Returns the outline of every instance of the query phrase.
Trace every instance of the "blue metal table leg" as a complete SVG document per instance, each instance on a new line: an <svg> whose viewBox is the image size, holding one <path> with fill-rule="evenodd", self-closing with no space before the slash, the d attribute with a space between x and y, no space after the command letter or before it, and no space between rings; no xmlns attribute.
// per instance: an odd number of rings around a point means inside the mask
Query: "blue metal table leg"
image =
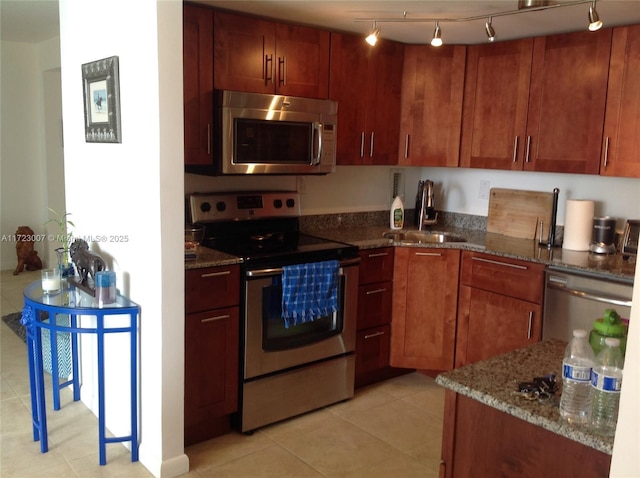
<svg viewBox="0 0 640 478"><path fill-rule="evenodd" d="M96 314L97 325L97 345L98 389L98 411L99 433L99 461L100 465L106 465L106 441L105 410L105 398L104 355L104 314Z"/></svg>
<svg viewBox="0 0 640 478"><path fill-rule="evenodd" d="M71 355L72 363L73 401L80 401L80 380L79 376L78 355L78 333L71 333ZM73 330L77 328L77 315L70 315L70 324Z"/></svg>
<svg viewBox="0 0 640 478"><path fill-rule="evenodd" d="M37 421L39 426L40 441L41 445L41 452L44 453L48 451L48 438L47 433L46 410L44 384L44 374L43 365L42 346L41 329L35 326L35 372L36 398L37 403L36 408Z"/></svg>
<svg viewBox="0 0 640 478"><path fill-rule="evenodd" d="M52 385L53 407L54 410L60 410L60 390L59 371L58 356L57 337L57 333L54 329L50 329L49 332L52 371ZM57 314L51 313L50 312L49 319L51 325L56 325L57 318Z"/></svg>
<svg viewBox="0 0 640 478"><path fill-rule="evenodd" d="M38 419L38 407L36 382L35 353L35 340L34 342L35 328L33 325L27 325L27 350L29 371L30 391L32 417L33 439L34 441L38 441L40 436L40 423Z"/></svg>
<svg viewBox="0 0 640 478"><path fill-rule="evenodd" d="M138 447L137 424L137 341L137 314L130 314L131 331L130 335L131 345L131 371L130 376L131 382L130 386L131 394L131 461L133 462L138 461Z"/></svg>

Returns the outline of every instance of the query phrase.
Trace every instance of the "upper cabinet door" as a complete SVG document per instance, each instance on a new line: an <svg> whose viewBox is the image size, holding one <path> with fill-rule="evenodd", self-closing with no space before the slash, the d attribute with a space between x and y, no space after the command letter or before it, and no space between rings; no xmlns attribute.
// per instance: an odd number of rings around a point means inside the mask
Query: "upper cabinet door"
<svg viewBox="0 0 640 478"><path fill-rule="evenodd" d="M216 89L242 91L260 93L275 93L275 69L274 62L278 62L275 56L275 27L272 22L252 17L231 14L215 11L214 16L214 85Z"/></svg>
<svg viewBox="0 0 640 478"><path fill-rule="evenodd" d="M525 170L553 172L598 174L607 89L612 30L605 29L595 32L583 32L535 38L525 152Z"/></svg>
<svg viewBox="0 0 640 478"><path fill-rule="evenodd" d="M329 31L291 25L277 24L276 31L276 57L274 65L276 73L276 93L303 97L327 99L329 95L329 70L330 48L330 35Z"/></svg>
<svg viewBox="0 0 640 478"><path fill-rule="evenodd" d="M640 25L614 28L613 35L604 131L604 141L600 171L600 175L613 176L640 177Z"/></svg>
<svg viewBox="0 0 640 478"><path fill-rule="evenodd" d="M398 164L409 166L441 166L458 167L459 160L466 50L465 46L444 46L436 49L428 45L406 45L405 50L402 82L401 117Z"/></svg>
<svg viewBox="0 0 640 478"><path fill-rule="evenodd" d="M460 166L487 169L505 169L522 170L527 115L533 47L533 38L482 45L468 46L464 100Z"/></svg>
<svg viewBox="0 0 640 478"><path fill-rule="evenodd" d="M303 27L281 24L253 17L232 14L216 11L214 15L214 83L216 89L231 90L269 94L273 93L326 99L328 95L330 33L326 31Z"/></svg>
<svg viewBox="0 0 640 478"><path fill-rule="evenodd" d="M203 8L185 4L183 16L183 73L184 127L185 165L210 165L212 160L212 147L213 97L213 11L208 8Z"/></svg>

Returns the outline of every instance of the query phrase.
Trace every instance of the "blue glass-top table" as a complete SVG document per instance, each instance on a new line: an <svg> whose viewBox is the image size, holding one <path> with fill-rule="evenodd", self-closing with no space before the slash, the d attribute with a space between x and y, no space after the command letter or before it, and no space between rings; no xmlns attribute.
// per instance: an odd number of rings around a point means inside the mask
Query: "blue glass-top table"
<svg viewBox="0 0 640 478"><path fill-rule="evenodd" d="M24 305L21 321L26 328L34 441L40 441L42 454L48 451L47 427L44 387L44 378L42 329L49 330L53 391L53 410L60 410L60 389L69 386L73 386L73 400L77 402L80 398L80 380L78 362L78 334L95 334L97 342L98 422L99 444L99 465L106 465L106 444L116 442L131 442L131 461L138 461L138 428L137 409L138 403L137 326L141 307L125 297L118 295L115 303L99 307L95 298L77 288L68 285L65 279L62 291L52 294L44 294L41 287L41 281L34 282L24 289ZM130 435L116 437L107 437L105 421L105 373L104 369L105 349L105 334L116 334L127 332L130 336ZM70 333L71 355L71 378L60 384L59 376L57 333ZM95 316L95 327L78 327L78 316ZM123 326L121 321L117 321L118 325L111 325L108 316L128 316L127 324Z"/></svg>

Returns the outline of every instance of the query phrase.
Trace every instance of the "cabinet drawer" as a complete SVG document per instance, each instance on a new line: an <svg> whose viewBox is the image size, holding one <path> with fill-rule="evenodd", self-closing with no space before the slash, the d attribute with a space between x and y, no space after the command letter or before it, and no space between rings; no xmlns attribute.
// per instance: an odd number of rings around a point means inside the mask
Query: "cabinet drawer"
<svg viewBox="0 0 640 478"><path fill-rule="evenodd" d="M365 374L376 371L385 367L389 366L390 342L390 326L386 325L381 327L376 327L364 330L357 333L356 346L356 376Z"/></svg>
<svg viewBox="0 0 640 478"><path fill-rule="evenodd" d="M359 286L358 304L357 329L359 330L391 323L392 295L392 282L382 282L380 283Z"/></svg>
<svg viewBox="0 0 640 478"><path fill-rule="evenodd" d="M461 283L468 286L493 292L531 302L541 304L543 299L544 275L545 265L531 262L504 258L499 256L465 251L463 255L461 278Z"/></svg>
<svg viewBox="0 0 640 478"><path fill-rule="evenodd" d="M365 250L359 252L361 260L359 272L359 283L360 285L392 280L393 276L394 252L393 248L381 248Z"/></svg>
<svg viewBox="0 0 640 478"><path fill-rule="evenodd" d="M187 314L201 311L230 306L239 305L240 279L239 266L225 266L208 268L187 270L185 278L185 306Z"/></svg>

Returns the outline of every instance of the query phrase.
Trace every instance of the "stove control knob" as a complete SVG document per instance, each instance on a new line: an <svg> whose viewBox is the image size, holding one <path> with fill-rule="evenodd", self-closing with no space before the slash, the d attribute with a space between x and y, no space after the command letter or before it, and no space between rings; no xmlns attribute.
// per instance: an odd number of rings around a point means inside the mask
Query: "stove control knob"
<svg viewBox="0 0 640 478"><path fill-rule="evenodd" d="M286 204L288 208L293 208L295 205L295 200L291 198L289 198L288 200L287 198Z"/></svg>
<svg viewBox="0 0 640 478"><path fill-rule="evenodd" d="M226 204L224 201L220 201L216 203L216 210L220 212L222 212L226 210Z"/></svg>
<svg viewBox="0 0 640 478"><path fill-rule="evenodd" d="M278 209L282 208L283 204L281 199L275 199L273 203L274 207L277 209Z"/></svg>
<svg viewBox="0 0 640 478"><path fill-rule="evenodd" d="M210 211L211 210L211 206L209 202L203 202L200 206L200 210L205 213Z"/></svg>

